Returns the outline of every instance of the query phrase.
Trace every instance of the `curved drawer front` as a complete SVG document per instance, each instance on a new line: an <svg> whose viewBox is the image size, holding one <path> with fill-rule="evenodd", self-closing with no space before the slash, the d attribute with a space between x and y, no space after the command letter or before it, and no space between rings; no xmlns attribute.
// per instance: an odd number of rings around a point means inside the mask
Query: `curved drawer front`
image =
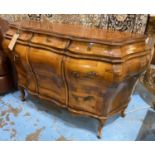
<svg viewBox="0 0 155 155"><path fill-rule="evenodd" d="M148 53L147 55L143 55L136 58L132 58L128 60L123 63L119 64L113 64L113 73L115 78L114 78L113 82L115 83L119 83L124 80L130 78L139 74L145 71L147 66L148 66L150 59L151 55Z"/></svg>
<svg viewBox="0 0 155 155"><path fill-rule="evenodd" d="M68 42L68 40L66 39L59 38L52 36L45 35L39 34L34 34L34 35L31 40L31 44L32 43L39 45L45 46L52 47L60 49L64 49L66 46Z"/></svg>
<svg viewBox="0 0 155 155"><path fill-rule="evenodd" d="M121 60L125 60L126 61L129 57L133 56L132 57L136 56L136 54L138 55L142 52L144 52L146 47L145 42L142 42L131 44L120 46L109 45L90 42L72 41L69 47L68 48L69 52L73 53L74 54L81 55L81 58L83 55L91 57L95 57L96 56L100 61L103 57L104 59L110 62L112 62L112 60L115 60L115 62L121 62Z"/></svg>
<svg viewBox="0 0 155 155"><path fill-rule="evenodd" d="M68 86L69 90L69 106L75 109L90 112L96 114L100 114L102 108L103 109L105 110L105 106L106 106L104 101L103 94L107 91L107 87L111 86L111 82L113 81L113 75L111 71L112 70L112 66L106 63L88 60L82 60L70 58L66 58L65 61L65 73Z"/></svg>
<svg viewBox="0 0 155 155"><path fill-rule="evenodd" d="M118 83L114 83L115 79L114 73L112 72L113 70L113 66L107 63L100 62L96 61L86 60L82 60L70 58L65 58L65 73L69 91L69 106L74 109L82 111L86 111L97 115L106 116L116 110L126 105L130 99L130 96L132 92L133 88L134 85L138 78L138 77L134 76L128 79L124 79Z"/></svg>
<svg viewBox="0 0 155 155"><path fill-rule="evenodd" d="M24 41L25 42L30 41L31 37L32 39L33 33L32 32L22 31L20 31L20 34L18 40L20 41ZM9 36L10 40L12 38L14 34L18 32L18 29L12 29L14 28L10 29L6 32L6 37L8 38Z"/></svg>
<svg viewBox="0 0 155 155"><path fill-rule="evenodd" d="M51 51L35 48L30 48L29 57L30 64L35 75L37 81L38 89L38 93L44 96L49 97L61 103L65 104L65 98L66 100L65 93L65 89L62 72L61 67L62 69L62 55L60 55L56 54Z"/></svg>
<svg viewBox="0 0 155 155"><path fill-rule="evenodd" d="M52 36L40 34L32 32L22 31L18 31L20 32L19 37L17 41L18 42L20 42L28 45L33 44L38 47L42 47L44 48L48 47L60 49L65 49L65 48L68 44L69 40L67 39L60 38ZM14 28L10 29L6 32L6 38L9 38L11 41L11 39L16 32L17 34L18 30L16 29L12 29Z"/></svg>

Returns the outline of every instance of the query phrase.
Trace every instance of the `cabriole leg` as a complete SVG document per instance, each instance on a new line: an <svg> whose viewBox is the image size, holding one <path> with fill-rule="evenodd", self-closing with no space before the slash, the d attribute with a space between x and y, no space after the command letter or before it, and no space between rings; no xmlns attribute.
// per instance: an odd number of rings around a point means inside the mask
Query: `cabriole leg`
<svg viewBox="0 0 155 155"><path fill-rule="evenodd" d="M120 112L121 117L125 117L125 109Z"/></svg>
<svg viewBox="0 0 155 155"><path fill-rule="evenodd" d="M125 111L127 107L126 107L121 111L120 112L121 117L125 117Z"/></svg>
<svg viewBox="0 0 155 155"><path fill-rule="evenodd" d="M18 88L20 92L20 97L22 101L25 101L25 92L23 87L19 86L18 87Z"/></svg>
<svg viewBox="0 0 155 155"><path fill-rule="evenodd" d="M98 133L97 136L99 138L103 137L102 136L102 129L106 121L106 119L99 119Z"/></svg>

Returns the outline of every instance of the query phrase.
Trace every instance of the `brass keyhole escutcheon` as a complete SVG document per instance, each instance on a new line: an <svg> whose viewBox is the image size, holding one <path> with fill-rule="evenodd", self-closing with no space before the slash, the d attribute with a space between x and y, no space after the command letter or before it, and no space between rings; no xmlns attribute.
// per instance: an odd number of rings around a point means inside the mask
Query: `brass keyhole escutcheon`
<svg viewBox="0 0 155 155"><path fill-rule="evenodd" d="M88 43L88 45L87 50L90 51L93 45L93 43Z"/></svg>
<svg viewBox="0 0 155 155"><path fill-rule="evenodd" d="M13 61L16 63L18 63L20 59L19 55L15 53L13 56Z"/></svg>

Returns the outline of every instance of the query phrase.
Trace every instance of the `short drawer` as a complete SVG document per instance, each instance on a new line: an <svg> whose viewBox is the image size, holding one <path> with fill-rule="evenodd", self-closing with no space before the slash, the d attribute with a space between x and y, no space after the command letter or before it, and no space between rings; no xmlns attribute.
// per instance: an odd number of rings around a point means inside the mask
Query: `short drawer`
<svg viewBox="0 0 155 155"><path fill-rule="evenodd" d="M31 42L39 45L43 45L51 47L60 49L64 49L66 46L68 42L68 41L67 39L59 38L51 36L39 34L35 34L31 40Z"/></svg>

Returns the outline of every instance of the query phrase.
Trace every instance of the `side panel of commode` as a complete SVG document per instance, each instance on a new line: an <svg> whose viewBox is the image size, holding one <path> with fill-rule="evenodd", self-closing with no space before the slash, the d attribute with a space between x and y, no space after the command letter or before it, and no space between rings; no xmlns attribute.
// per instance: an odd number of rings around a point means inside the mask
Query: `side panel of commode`
<svg viewBox="0 0 155 155"><path fill-rule="evenodd" d="M12 61L12 65L14 65L16 70L17 70L18 84L18 86L21 86L33 92L36 92L36 88L35 81L34 77L29 64L28 58L29 46L27 46L20 44L16 43L16 44L13 50L11 52L8 48L8 44L9 46L10 41L9 39L5 39L3 42L3 47L5 52L11 60Z"/></svg>

